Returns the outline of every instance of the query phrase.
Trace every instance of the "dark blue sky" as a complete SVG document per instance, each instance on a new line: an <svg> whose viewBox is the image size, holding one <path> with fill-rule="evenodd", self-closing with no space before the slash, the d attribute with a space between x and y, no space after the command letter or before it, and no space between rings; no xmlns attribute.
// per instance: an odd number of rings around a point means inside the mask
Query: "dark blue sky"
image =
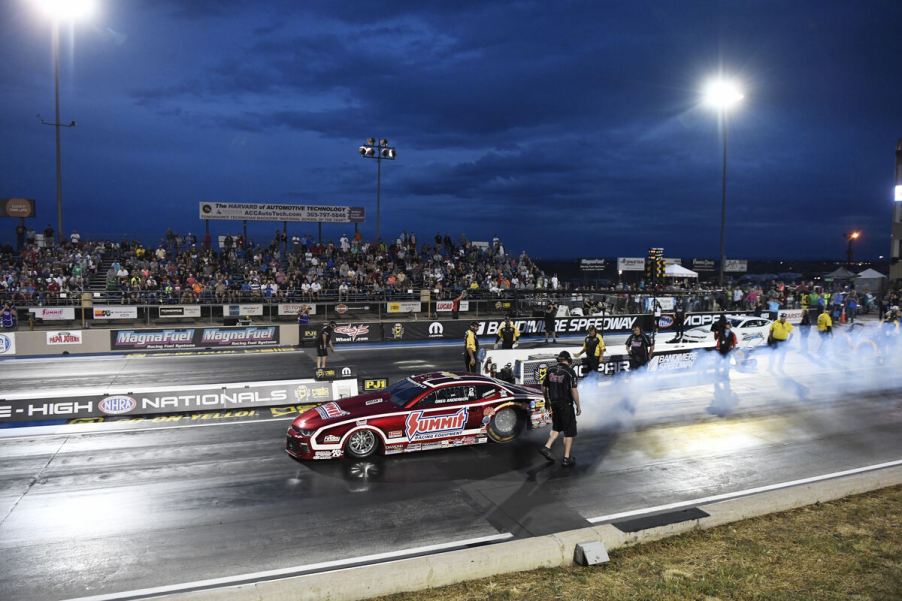
<svg viewBox="0 0 902 601"><path fill-rule="evenodd" d="M765 2L394 2L154 0L98 0L98 14L62 36L62 120L77 120L78 128L63 130L65 228L90 237L133 236L152 243L169 227L201 233L197 205L200 200L342 204L367 206L371 235L375 210L375 162L359 158L356 147L368 136L389 137L400 157L383 168L383 232L416 231L421 238L439 231L483 240L499 233L513 252L526 249L535 256L643 256L648 246L663 246L667 256L718 256L722 143L715 114L699 105L700 87L721 66L744 83L746 98L730 120L727 255L736 258L845 257L843 233L854 227L864 230L856 255L870 258L888 252L895 143L902 134L902 3L897 0ZM40 228L55 223L54 132L34 116L53 117L50 23L28 0L4 0L0 9L0 115L0 195L37 198ZM0 239L11 240L14 221L2 220ZM268 238L276 224L251 229ZM214 233L230 228L214 222Z"/></svg>

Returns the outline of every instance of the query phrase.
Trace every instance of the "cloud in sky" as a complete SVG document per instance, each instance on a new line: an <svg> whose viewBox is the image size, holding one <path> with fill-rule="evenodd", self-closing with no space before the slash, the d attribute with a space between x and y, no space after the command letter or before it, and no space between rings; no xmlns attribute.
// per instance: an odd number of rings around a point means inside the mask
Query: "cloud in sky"
<svg viewBox="0 0 902 601"><path fill-rule="evenodd" d="M106 3L95 21L63 34L63 119L78 119L78 129L63 131L66 222L89 234L127 233L152 241L167 227L200 230L195 208L201 199L316 202L363 205L374 215L374 163L358 158L355 147L368 136L385 136L398 146L399 159L383 167L384 231L465 232L476 240L498 234L537 255L635 255L654 245L683 256L716 256L720 213L721 139L716 117L697 106L701 80L721 65L744 80L747 99L729 123L728 251L731 256L843 256L842 233L853 227L863 228L862 256L885 254L894 144L902 132L902 87L892 57L902 55L896 24L902 21L902 6L895 2L761 3L422 2L379 3L198 1ZM0 195L37 197L42 220L53 215L53 131L36 123L34 113L52 114L49 26L20 0L0 8L0 51L14 59L0 64L0 125L15 154L0 165Z"/></svg>

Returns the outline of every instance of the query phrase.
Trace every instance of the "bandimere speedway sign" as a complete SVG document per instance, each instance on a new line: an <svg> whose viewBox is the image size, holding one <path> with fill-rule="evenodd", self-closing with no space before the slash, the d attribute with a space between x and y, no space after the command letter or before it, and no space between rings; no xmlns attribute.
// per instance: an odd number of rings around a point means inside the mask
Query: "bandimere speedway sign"
<svg viewBox="0 0 902 601"><path fill-rule="evenodd" d="M211 411L302 404L316 404L357 394L357 380L337 380L333 382L318 382L308 379L264 382L156 388L101 394L89 394L63 398L58 395L50 397L18 395L0 399L0 423L83 417L119 416L134 416L196 411Z"/></svg>
<svg viewBox="0 0 902 601"><path fill-rule="evenodd" d="M260 327L226 327L110 330L111 351L119 351L170 350L185 349L275 346L279 345L279 328L275 326L264 326Z"/></svg>

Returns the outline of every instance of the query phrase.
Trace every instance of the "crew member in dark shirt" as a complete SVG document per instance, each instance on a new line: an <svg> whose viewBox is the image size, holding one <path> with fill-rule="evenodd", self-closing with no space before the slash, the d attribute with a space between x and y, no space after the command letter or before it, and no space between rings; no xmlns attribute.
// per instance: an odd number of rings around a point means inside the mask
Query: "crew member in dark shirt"
<svg viewBox="0 0 902 601"><path fill-rule="evenodd" d="M557 342L555 326L555 319L557 311L557 306L549 299L544 316L545 334L545 342L547 343L550 335L553 339L553 342Z"/></svg>
<svg viewBox="0 0 902 601"><path fill-rule="evenodd" d="M557 364L548 369L542 384L545 398L551 409L552 417L552 430L545 445L540 448L540 453L550 462L555 461L551 449L561 432L564 436L564 453L562 464L567 467L575 465L575 459L572 454L573 439L577 436L577 428L576 417L581 414L581 409L577 384L577 377L571 366L571 357L568 351L563 351L558 355Z"/></svg>
<svg viewBox="0 0 902 601"><path fill-rule="evenodd" d="M336 351L332 342L333 331L336 324L334 320L331 320L321 331L317 339L317 369L322 369L326 367L329 348L334 352Z"/></svg>
<svg viewBox="0 0 902 601"><path fill-rule="evenodd" d="M631 371L635 370L647 364L653 356L654 346L650 338L641 329L639 325L633 326L633 332L626 341L626 347L630 360L630 367Z"/></svg>

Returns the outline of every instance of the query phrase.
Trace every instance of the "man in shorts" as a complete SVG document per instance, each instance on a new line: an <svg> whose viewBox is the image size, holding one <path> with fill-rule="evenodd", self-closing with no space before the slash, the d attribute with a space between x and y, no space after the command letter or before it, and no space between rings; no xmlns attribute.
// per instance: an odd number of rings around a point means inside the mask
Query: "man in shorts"
<svg viewBox="0 0 902 601"><path fill-rule="evenodd" d="M581 414L579 395L577 388L577 377L571 366L571 357L568 351L562 351L558 356L556 365L548 369L542 384L545 398L551 408L552 416L552 430L545 445L538 450L548 462L554 462L551 448L562 432L564 436L564 453L562 465L569 468L575 465L575 459L572 455L573 440L577 435L577 426L576 417Z"/></svg>
<svg viewBox="0 0 902 601"><path fill-rule="evenodd" d="M317 339L317 358L316 365L317 369L322 369L326 367L329 348L334 352L336 351L332 342L333 331L336 324L334 320L331 320L321 331Z"/></svg>

